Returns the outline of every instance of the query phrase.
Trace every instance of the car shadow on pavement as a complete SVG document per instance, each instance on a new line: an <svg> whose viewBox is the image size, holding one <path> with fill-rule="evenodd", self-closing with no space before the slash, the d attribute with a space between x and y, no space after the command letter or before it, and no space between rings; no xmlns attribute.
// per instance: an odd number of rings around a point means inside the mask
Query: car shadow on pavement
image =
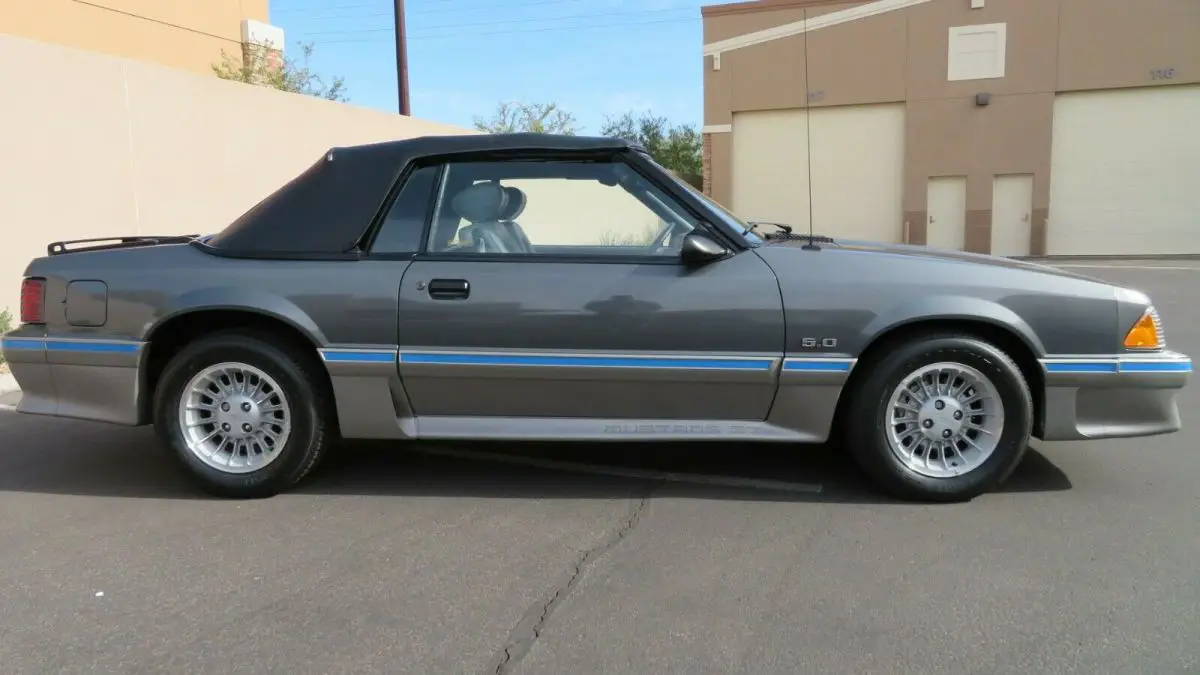
<svg viewBox="0 0 1200 675"><path fill-rule="evenodd" d="M846 453L831 445L697 444L472 443L424 443L421 450L403 449L395 445L379 443L343 444L297 492L337 494L495 497L500 498L607 498L627 495L631 483L671 483L671 495L702 499L883 504L900 502L882 495L869 483ZM1032 446L1021 464L995 493L1068 491L1072 485L1066 474Z"/></svg>
<svg viewBox="0 0 1200 675"><path fill-rule="evenodd" d="M703 499L848 503L892 503L868 484L846 453L835 447L750 444L442 443L405 444L377 442L354 442L335 445L323 465L291 493L313 495L414 496L460 496L478 498L590 499L628 498L631 487L669 482L671 495ZM81 422L14 421L12 413L0 413L0 492L161 499L210 499L187 481L147 428L134 429ZM1071 489L1069 478L1040 452L1033 449L999 492L1045 492Z"/></svg>

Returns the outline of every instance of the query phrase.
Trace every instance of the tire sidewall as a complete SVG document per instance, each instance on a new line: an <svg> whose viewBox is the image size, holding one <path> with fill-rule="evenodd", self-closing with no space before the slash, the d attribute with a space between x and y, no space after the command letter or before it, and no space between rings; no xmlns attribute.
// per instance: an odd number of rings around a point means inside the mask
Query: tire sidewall
<svg viewBox="0 0 1200 675"><path fill-rule="evenodd" d="M310 460L310 450L316 436L320 414L312 386L285 353L260 339L244 335L222 335L203 339L184 348L169 364L161 377L155 398L155 425L160 437L193 479L210 492L218 495L256 497L269 496L287 487L303 473ZM266 466L253 472L238 474L223 472L206 464L188 448L180 426L178 408L186 386L197 373L210 366L225 362L243 363L262 370L278 383L287 399L291 418L291 429L287 440L279 452L280 456Z"/></svg>
<svg viewBox="0 0 1200 675"><path fill-rule="evenodd" d="M1027 383L1016 364L1001 351L975 338L944 336L911 342L900 346L887 356L872 365L873 371L863 384L856 409L873 423L869 425L854 425L852 448L861 465L893 491L912 496L942 500L968 499L995 486L1008 477L1021 460L1028 445L1032 427L1032 402ZM956 363L973 368L987 377L998 392L1004 413L1004 423L996 449L982 464L963 475L947 478L928 477L913 471L894 453L888 440L889 399L901 382L922 367L939 362Z"/></svg>

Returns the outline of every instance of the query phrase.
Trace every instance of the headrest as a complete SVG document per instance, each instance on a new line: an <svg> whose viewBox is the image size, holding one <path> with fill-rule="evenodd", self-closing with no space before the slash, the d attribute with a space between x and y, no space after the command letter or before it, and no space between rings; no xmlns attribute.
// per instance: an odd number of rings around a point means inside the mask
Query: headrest
<svg viewBox="0 0 1200 675"><path fill-rule="evenodd" d="M452 200L451 207L460 217L472 223L495 221L500 220L508 205L509 198L503 186L489 182L475 184L460 191Z"/></svg>
<svg viewBox="0 0 1200 675"><path fill-rule="evenodd" d="M510 221L518 218L525 208L527 203L527 198L524 192L517 187L503 187L508 197L508 203L504 213L501 214L501 219Z"/></svg>

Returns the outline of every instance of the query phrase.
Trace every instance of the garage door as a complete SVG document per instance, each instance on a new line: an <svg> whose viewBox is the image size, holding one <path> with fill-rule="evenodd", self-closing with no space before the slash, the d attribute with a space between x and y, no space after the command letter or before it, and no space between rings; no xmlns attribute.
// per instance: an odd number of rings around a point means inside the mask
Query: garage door
<svg viewBox="0 0 1200 675"><path fill-rule="evenodd" d="M882 105L815 108L809 121L804 110L739 112L733 116L732 163L732 207L739 216L752 220L767 220L794 224L798 230L809 227L809 150L811 146L812 210L814 231L832 236L892 242L901 240L904 148L904 105Z"/></svg>
<svg viewBox="0 0 1200 675"><path fill-rule="evenodd" d="M731 209L743 219L792 223L797 230L807 228L809 219L807 140L806 112L801 110L734 112L732 130Z"/></svg>
<svg viewBox="0 0 1200 675"><path fill-rule="evenodd" d="M1200 253L1200 134L1195 131L1200 115L1200 86L1185 86L1061 94L1055 101L1047 253L1054 255L1079 255Z"/></svg>

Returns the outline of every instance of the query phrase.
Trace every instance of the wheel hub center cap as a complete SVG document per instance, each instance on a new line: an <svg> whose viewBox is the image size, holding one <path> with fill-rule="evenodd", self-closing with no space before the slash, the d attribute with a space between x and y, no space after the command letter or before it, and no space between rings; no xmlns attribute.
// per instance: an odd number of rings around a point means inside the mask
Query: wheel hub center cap
<svg viewBox="0 0 1200 675"><path fill-rule="evenodd" d="M965 424L965 413L960 403L953 398L943 396L932 398L922 406L918 418L920 427L924 436L932 440L950 440L961 432Z"/></svg>
<svg viewBox="0 0 1200 675"><path fill-rule="evenodd" d="M262 416L259 407L249 396L241 395L232 395L218 404L215 417L217 422L225 432L236 438L243 438L251 436L261 426Z"/></svg>

